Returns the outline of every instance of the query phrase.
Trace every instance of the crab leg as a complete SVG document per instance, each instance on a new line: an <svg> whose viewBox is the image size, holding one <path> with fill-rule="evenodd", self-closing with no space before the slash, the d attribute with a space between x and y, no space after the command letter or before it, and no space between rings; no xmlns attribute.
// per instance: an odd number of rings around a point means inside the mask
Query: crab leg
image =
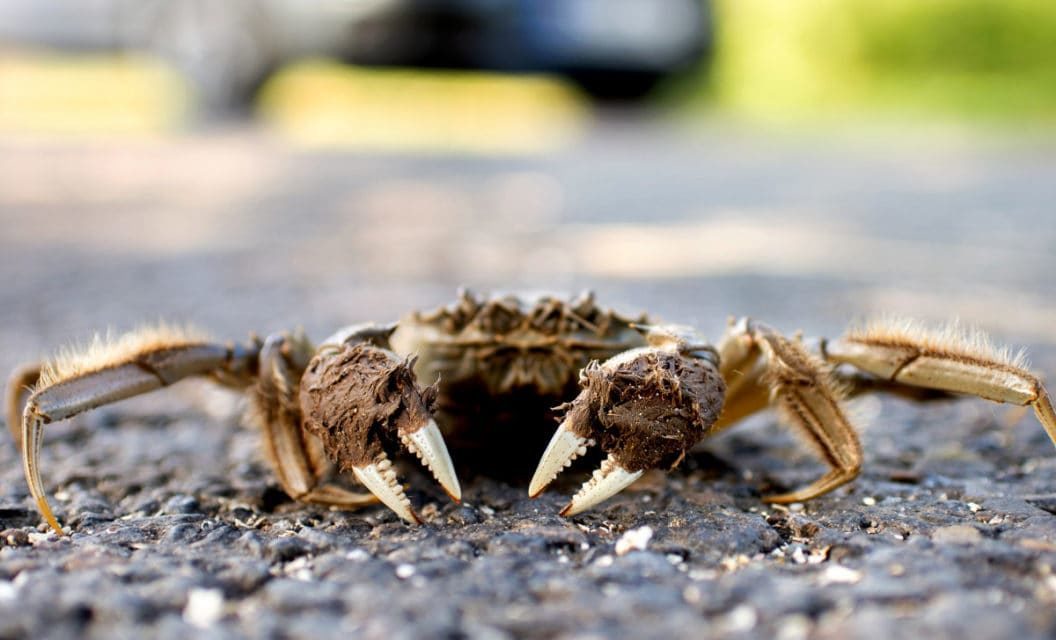
<svg viewBox="0 0 1056 640"><path fill-rule="evenodd" d="M972 395L998 402L1031 407L1052 441L1056 444L1056 412L1048 394L1038 377L1027 369L1022 358L993 347L983 334L960 331L955 326L944 330L930 330L914 323L889 321L875 323L862 329L850 332L841 339L823 343L822 355L831 362L848 364L890 382L903 385Z"/></svg>
<svg viewBox="0 0 1056 640"><path fill-rule="evenodd" d="M291 498L304 502L345 509L355 508L376 503L377 499L373 494L353 492L337 485L322 482L330 467L319 441L301 428L301 413L297 401L298 382L312 348L306 337L299 332L292 334L276 334L266 338L259 355L258 380L250 395L249 421L257 424L263 435L264 450L272 462L281 487Z"/></svg>
<svg viewBox="0 0 1056 640"><path fill-rule="evenodd" d="M249 363L256 359L258 346L241 347L206 343L166 330L156 330L132 334L122 343L100 346L100 353L90 353L93 359L86 356L75 356L44 366L38 387L27 400L21 422L21 441L23 469L31 495L39 511L53 529L61 534L62 530L49 505L40 475L39 458L44 425L69 418L85 411L163 387L189 376L226 372L232 381L241 380Z"/></svg>
<svg viewBox="0 0 1056 640"><path fill-rule="evenodd" d="M14 441L20 446L21 440L21 420L24 395L31 393L33 388L37 383L40 377L41 367L40 363L28 363L18 367L9 377L5 394L6 400L7 424Z"/></svg>

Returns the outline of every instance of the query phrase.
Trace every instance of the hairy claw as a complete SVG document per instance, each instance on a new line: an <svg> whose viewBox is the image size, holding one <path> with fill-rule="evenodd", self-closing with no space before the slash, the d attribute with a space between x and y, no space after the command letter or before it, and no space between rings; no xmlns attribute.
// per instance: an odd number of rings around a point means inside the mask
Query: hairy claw
<svg viewBox="0 0 1056 640"><path fill-rule="evenodd" d="M625 488L649 469L672 467L702 438L721 412L725 387L710 350L700 353L702 344L679 328L649 327L645 330L654 338L652 346L628 350L599 364L593 363L581 371L581 393L569 404L561 424L543 455L529 489L530 495L537 495L577 456L586 452L586 446L596 443L608 456L601 466L562 511L562 515L573 515L596 505Z"/></svg>
<svg viewBox="0 0 1056 640"><path fill-rule="evenodd" d="M453 501L460 502L461 490L448 449L431 412L436 387L419 388L413 369L414 359L402 359L387 348L366 342L347 342L321 349L309 364L301 381L300 401L305 430L319 438L328 456L342 470L352 470L364 485L403 519L412 523L419 523L397 480L388 457L399 446L416 455Z"/></svg>

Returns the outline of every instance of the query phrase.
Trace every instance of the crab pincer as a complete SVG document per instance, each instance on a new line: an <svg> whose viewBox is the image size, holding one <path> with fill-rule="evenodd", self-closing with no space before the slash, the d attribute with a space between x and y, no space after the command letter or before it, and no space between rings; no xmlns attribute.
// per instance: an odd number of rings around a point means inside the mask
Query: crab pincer
<svg viewBox="0 0 1056 640"><path fill-rule="evenodd" d="M569 517L591 508L626 488L650 468L673 468L708 431L722 412L725 384L718 370L716 352L683 326L637 326L645 336L648 346L625 351L601 363L593 362L580 372L581 391L573 401L563 406L565 413L556 432L542 456L529 487L530 497L538 496L562 470L593 446L598 446L608 455L560 513Z"/></svg>
<svg viewBox="0 0 1056 640"><path fill-rule="evenodd" d="M300 403L306 430L320 439L327 454L340 471L351 471L377 498L403 519L414 524L421 523L397 478L390 456L400 446L418 457L452 500L460 502L461 490L447 447L431 412L437 394L436 385L423 388L418 385L413 369L414 358L402 359L390 350L367 342L345 343L323 346L308 365L301 382Z"/></svg>

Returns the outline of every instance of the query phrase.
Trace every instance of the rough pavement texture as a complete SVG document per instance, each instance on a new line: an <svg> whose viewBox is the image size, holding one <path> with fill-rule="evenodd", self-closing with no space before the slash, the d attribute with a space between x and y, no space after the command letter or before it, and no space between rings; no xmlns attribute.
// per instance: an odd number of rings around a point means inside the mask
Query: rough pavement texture
<svg viewBox="0 0 1056 640"><path fill-rule="evenodd" d="M919 408L897 399L868 397L853 405L867 455L862 478L835 494L789 510L763 505L760 494L802 485L822 471L806 449L766 414L706 444L670 474L654 473L600 508L567 521L555 515L588 472L579 464L537 500L526 499L526 484L464 477L465 505L453 505L411 460L400 465L426 526L412 529L382 507L343 514L286 500L261 457L258 434L239 426L237 402L199 385L183 385L48 427L42 459L44 481L70 537L48 534L29 503L14 449L0 449L0 637L349 637L376 638L712 637L735 638L1051 637L1056 629L1056 451L1032 416L981 401L940 401ZM1037 370L1056 375L1050 283L1037 275L1053 273L1052 150L945 147L866 151L789 142L774 150L755 140L636 136L620 126L564 156L544 161L371 158L321 154L285 155L254 140L100 148L3 146L0 362L6 368L108 324L125 328L152 317L191 318L229 339L301 324L318 340L343 322L390 319L403 309L446 302L456 285L596 287L600 300L718 331L727 313L753 313L783 329L829 334L860 312L892 308L925 316L962 315L1030 345ZM590 232L598 242L614 242L608 222L633 223L640 238L655 240L672 224L679 235L728 230L699 239L705 258L726 245L732 257L674 263L625 278L600 256L569 263L548 242ZM833 227L832 245L756 244L771 228L805 241ZM636 145L638 159L623 166L610 153L621 145ZM814 252L847 244L851 253L812 263ZM545 263L568 271L561 279L528 267ZM759 262L727 273L728 261L744 255ZM498 203L520 213L494 223ZM733 206L742 212L709 227Z"/></svg>

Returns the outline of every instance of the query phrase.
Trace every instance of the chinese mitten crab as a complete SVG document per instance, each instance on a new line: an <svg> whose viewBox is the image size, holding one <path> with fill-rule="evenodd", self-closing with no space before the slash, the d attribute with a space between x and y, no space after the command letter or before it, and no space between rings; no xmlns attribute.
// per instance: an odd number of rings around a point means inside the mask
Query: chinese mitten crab
<svg viewBox="0 0 1056 640"><path fill-rule="evenodd" d="M8 388L8 422L22 450L24 472L33 498L48 524L62 532L46 500L38 463L43 426L93 408L150 391L196 375L249 394L248 419L263 431L265 447L283 489L295 500L343 508L356 508L380 500L407 522L419 523L389 458L401 447L417 456L453 501L462 494L445 439L470 443L483 432L497 443L516 440L521 428L536 432L546 427L534 418L557 406L559 424L530 481L529 494L536 496L573 460L595 446L607 455L561 513L569 516L590 508L625 488L649 469L674 467L696 443L771 405L806 438L830 469L810 485L763 499L779 504L818 497L856 478L862 459L861 447L842 405L848 395L876 389L909 393L913 388L970 394L1000 402L1032 406L1050 437L1056 442L1056 413L1040 381L1023 367L1022 359L992 347L982 336L953 330L929 331L909 322L880 322L850 332L836 341L819 340L814 353L802 342L749 319L734 320L714 348L686 326L651 324L645 316L632 320L596 306L590 294L569 301L546 296L530 302L512 296L479 300L464 292L453 305L428 313L413 313L394 325L365 324L344 328L315 346L300 332L278 334L241 345L216 343L189 331L161 328L138 332L14 372ZM333 472L351 472L371 493L356 493L329 480ZM23 389L33 386L23 408Z"/></svg>

